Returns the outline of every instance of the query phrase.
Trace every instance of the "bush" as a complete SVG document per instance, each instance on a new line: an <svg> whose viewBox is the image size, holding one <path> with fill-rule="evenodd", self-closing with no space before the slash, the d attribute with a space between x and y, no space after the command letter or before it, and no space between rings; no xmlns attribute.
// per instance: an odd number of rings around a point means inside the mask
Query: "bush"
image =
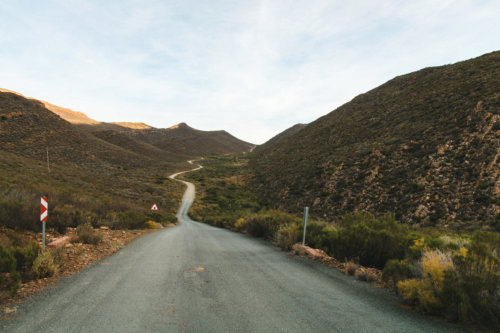
<svg viewBox="0 0 500 333"><path fill-rule="evenodd" d="M364 266L371 266L379 268L383 268L389 259L404 259L405 255L412 240L408 228L404 225L399 225L392 214L387 214L377 219L368 213L357 213L352 215L345 215L341 221L334 240L330 240L333 254L336 258L358 259L360 264Z"/></svg>
<svg viewBox="0 0 500 333"><path fill-rule="evenodd" d="M83 223L84 218L80 210L71 205L57 205L51 210L50 221L50 225L55 228L59 233L64 234L68 227L75 227L82 223Z"/></svg>
<svg viewBox="0 0 500 333"><path fill-rule="evenodd" d="M426 250L421 260L421 266L423 278L419 280L415 279L397 282L398 292L408 301L415 304L420 311L435 314L439 314L443 308L445 304L441 299L441 295L445 284L445 275L454 268L452 259L450 253L446 253L439 250Z"/></svg>
<svg viewBox="0 0 500 333"><path fill-rule="evenodd" d="M0 246L0 273L9 273L15 270L16 266L16 260L12 253L5 248L1 243Z"/></svg>
<svg viewBox="0 0 500 333"><path fill-rule="evenodd" d="M24 275L25 280L30 278L31 270L33 263L37 256L40 250L40 246L36 241L32 241L28 246L24 247L19 247L17 246L12 248L11 251L16 260L16 270Z"/></svg>
<svg viewBox="0 0 500 333"><path fill-rule="evenodd" d="M144 226L145 226L146 229L159 229L161 228L156 222L152 221L146 221Z"/></svg>
<svg viewBox="0 0 500 333"><path fill-rule="evenodd" d="M281 225L288 224L294 222L295 217L291 215L281 211L277 210L269 210L267 211L262 211L259 213L251 215L245 219L245 228L247 232L251 235L255 237L261 237L271 239L275 236Z"/></svg>
<svg viewBox="0 0 500 333"><path fill-rule="evenodd" d="M57 273L59 267L55 254L51 250L47 250L40 253L35 260L32 267L32 271L35 277L39 278L43 278L52 276Z"/></svg>
<svg viewBox="0 0 500 333"><path fill-rule="evenodd" d="M93 227L89 224L82 224L77 227L76 231L78 238L79 241L83 243L96 245L97 244L102 240L102 235L94 231Z"/></svg>
<svg viewBox="0 0 500 333"><path fill-rule="evenodd" d="M281 248L285 250L290 250L294 244L298 242L300 238L300 230L298 224L293 223L289 225L281 225L279 229L276 234L276 244Z"/></svg>
<svg viewBox="0 0 500 333"><path fill-rule="evenodd" d="M147 220L147 217L143 214L139 212L135 211L127 211L125 212L121 212L117 214L118 219L115 223L113 227L119 229L139 229L143 228L144 224Z"/></svg>
<svg viewBox="0 0 500 333"><path fill-rule="evenodd" d="M441 296L443 303L447 304L446 314L451 318L463 322L473 322L486 323L492 325L500 325L500 320L498 316L500 312L500 262L498 256L498 252L500 249L500 235L491 233L479 232L473 236L468 249L462 248L454 254L453 258L455 270L446 272L444 279L444 287Z"/></svg>
<svg viewBox="0 0 500 333"><path fill-rule="evenodd" d="M387 261L382 273L382 277L384 281L392 281L395 286L398 282L409 278L413 275L412 272L411 267L407 259L404 260L392 259Z"/></svg>

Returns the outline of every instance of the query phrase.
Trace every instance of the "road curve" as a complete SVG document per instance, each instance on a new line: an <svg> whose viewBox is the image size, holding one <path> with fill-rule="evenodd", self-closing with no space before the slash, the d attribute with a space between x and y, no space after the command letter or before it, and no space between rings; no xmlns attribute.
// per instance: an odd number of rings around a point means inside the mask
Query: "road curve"
<svg viewBox="0 0 500 333"><path fill-rule="evenodd" d="M194 198L194 185L185 182L188 187L178 214L179 225L140 237L120 251L77 274L60 280L55 286L26 301L18 310L16 320L0 321L0 331L5 332L262 332L458 332L459 327L400 308L400 299L387 291L378 289L309 260L292 256L263 241L193 221L186 214Z"/></svg>

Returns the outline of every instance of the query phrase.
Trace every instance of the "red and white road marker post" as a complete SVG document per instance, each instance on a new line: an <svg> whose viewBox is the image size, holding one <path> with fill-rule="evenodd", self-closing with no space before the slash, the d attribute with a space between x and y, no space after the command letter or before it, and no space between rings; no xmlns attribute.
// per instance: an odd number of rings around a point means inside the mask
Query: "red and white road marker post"
<svg viewBox="0 0 500 333"><path fill-rule="evenodd" d="M45 250L45 241L46 227L46 223L48 216L48 196L43 196L45 197L41 197L40 216L40 220L42 223L42 249Z"/></svg>

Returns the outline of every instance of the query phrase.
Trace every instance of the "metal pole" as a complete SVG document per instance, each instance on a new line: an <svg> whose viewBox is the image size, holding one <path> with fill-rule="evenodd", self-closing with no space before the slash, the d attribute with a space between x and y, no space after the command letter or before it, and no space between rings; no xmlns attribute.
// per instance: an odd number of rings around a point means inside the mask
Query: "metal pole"
<svg viewBox="0 0 500 333"><path fill-rule="evenodd" d="M42 223L42 249L44 252L45 248L46 228L46 223L44 220Z"/></svg>
<svg viewBox="0 0 500 333"><path fill-rule="evenodd" d="M309 207L305 207L304 209L303 226L304 226L303 235L302 245L305 245L306 231L307 224L308 214Z"/></svg>

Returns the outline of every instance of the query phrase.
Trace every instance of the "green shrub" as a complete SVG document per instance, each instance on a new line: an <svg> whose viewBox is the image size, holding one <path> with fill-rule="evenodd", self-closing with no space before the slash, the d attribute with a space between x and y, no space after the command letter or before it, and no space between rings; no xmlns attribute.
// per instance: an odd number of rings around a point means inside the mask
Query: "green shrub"
<svg viewBox="0 0 500 333"><path fill-rule="evenodd" d="M58 272L59 266L58 261L55 254L50 249L45 251L41 252L33 262L32 271L36 278L44 278L52 276Z"/></svg>
<svg viewBox="0 0 500 333"><path fill-rule="evenodd" d="M102 235L94 231L94 228L89 224L82 224L77 227L76 232L78 237L78 241L88 244L98 244L102 239Z"/></svg>
<svg viewBox="0 0 500 333"><path fill-rule="evenodd" d="M387 214L377 219L368 213L356 213L352 215L345 215L341 221L335 239L331 245L334 256L338 258L359 259L359 263L364 266L371 266L383 268L389 259L404 259L405 255L412 240L408 228L404 225L398 224L393 214Z"/></svg>
<svg viewBox="0 0 500 333"><path fill-rule="evenodd" d="M291 215L281 211L277 210L269 210L265 211L261 211L260 213L249 215L245 220L245 227L247 232L251 235L255 237L261 237L269 239L273 238L279 229L281 225L288 224L295 221L293 220L296 218Z"/></svg>
<svg viewBox="0 0 500 333"><path fill-rule="evenodd" d="M117 214L118 219L115 223L113 227L119 229L139 229L143 228L145 222L147 221L147 217L143 214L139 212L135 211L127 211L125 212L121 212Z"/></svg>
<svg viewBox="0 0 500 333"><path fill-rule="evenodd" d="M290 250L294 244L298 242L300 237L300 230L298 224L291 224L281 225L279 229L276 234L276 244L281 248L285 250Z"/></svg>
<svg viewBox="0 0 500 333"><path fill-rule="evenodd" d="M408 279L413 275L410 264L409 264L408 260L389 259L384 268L382 273L382 277L384 281L388 281L392 280L393 284L396 285L399 281Z"/></svg>
<svg viewBox="0 0 500 333"><path fill-rule="evenodd" d="M444 287L440 296L443 303L447 305L446 313L450 318L464 322L474 322L492 325L500 325L500 320L498 316L500 312L500 261L498 255L500 248L500 237L498 234L482 232L477 232L472 239L468 251L464 248L455 252L453 259L455 267L454 271L448 271L444 278Z"/></svg>
<svg viewBox="0 0 500 333"><path fill-rule="evenodd" d="M15 270L16 266L16 260L13 254L8 250L1 244L0 245L0 273L9 273Z"/></svg>
<svg viewBox="0 0 500 333"><path fill-rule="evenodd" d="M40 246L36 241L32 241L28 246L24 247L20 247L16 246L11 249L11 251L16 260L16 270L24 275L24 279L29 279L32 265L38 254L40 250Z"/></svg>

